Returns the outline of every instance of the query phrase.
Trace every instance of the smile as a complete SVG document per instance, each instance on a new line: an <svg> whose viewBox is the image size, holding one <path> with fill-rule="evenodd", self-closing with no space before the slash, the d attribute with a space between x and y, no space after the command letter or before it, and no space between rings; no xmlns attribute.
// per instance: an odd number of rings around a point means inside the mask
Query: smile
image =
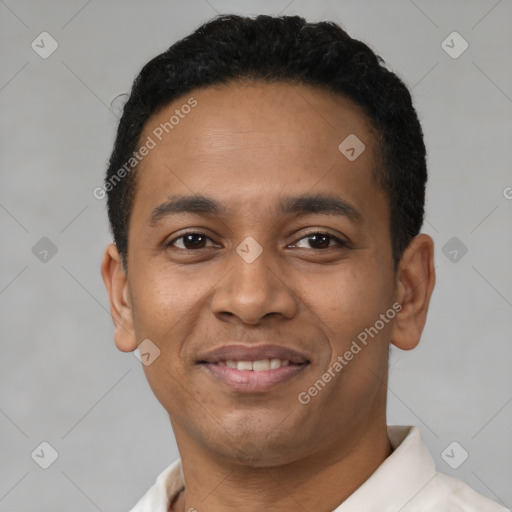
<svg viewBox="0 0 512 512"><path fill-rule="evenodd" d="M244 371L257 371L257 372L270 370L277 369L283 366L288 366L291 362L288 360L283 360L276 358L270 359L263 359L255 361L234 361L236 360L219 361L217 364L220 366L225 366L239 370Z"/></svg>
<svg viewBox="0 0 512 512"><path fill-rule="evenodd" d="M304 371L310 362L300 363L292 363L287 360L273 359L267 360L247 361L237 361L229 360L225 362L220 360L218 363L201 363L209 375L218 382L231 391L246 393L266 392L276 387L277 385L282 384L295 378Z"/></svg>

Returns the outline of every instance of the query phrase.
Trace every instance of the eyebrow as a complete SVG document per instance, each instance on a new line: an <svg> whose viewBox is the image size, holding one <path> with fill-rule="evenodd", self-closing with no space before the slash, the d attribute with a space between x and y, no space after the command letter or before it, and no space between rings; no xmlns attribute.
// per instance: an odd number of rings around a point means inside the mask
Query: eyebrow
<svg viewBox="0 0 512 512"><path fill-rule="evenodd" d="M279 214L321 214L342 216L357 224L363 224L363 216L359 210L347 201L335 195L322 194L304 195L287 197L283 198L279 204L278 210ZM219 216L225 215L227 211L226 207L213 199L202 195L191 195L189 196L169 196L168 200L155 208L152 212L148 221L149 225L153 227L166 217L174 214L191 213Z"/></svg>

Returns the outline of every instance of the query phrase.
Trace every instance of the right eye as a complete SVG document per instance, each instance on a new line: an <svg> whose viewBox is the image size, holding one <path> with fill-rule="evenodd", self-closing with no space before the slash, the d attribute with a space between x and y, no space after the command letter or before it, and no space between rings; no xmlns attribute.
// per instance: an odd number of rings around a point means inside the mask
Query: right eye
<svg viewBox="0 0 512 512"><path fill-rule="evenodd" d="M172 247L184 250L192 250L201 249L205 247L206 240L212 240L203 233L192 231L181 234L166 244L166 247ZM182 240L182 247L176 247L174 243L180 240Z"/></svg>

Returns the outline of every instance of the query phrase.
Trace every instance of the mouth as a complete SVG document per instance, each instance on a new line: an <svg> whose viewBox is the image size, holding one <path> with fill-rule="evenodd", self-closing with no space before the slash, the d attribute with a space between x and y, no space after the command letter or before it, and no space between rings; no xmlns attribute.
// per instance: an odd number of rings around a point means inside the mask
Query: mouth
<svg viewBox="0 0 512 512"><path fill-rule="evenodd" d="M204 368L210 376L231 390L242 392L265 392L280 384L295 378L312 363L307 357L293 350L273 345L250 346L238 345L231 345L222 347L210 352L197 361L197 364Z"/></svg>

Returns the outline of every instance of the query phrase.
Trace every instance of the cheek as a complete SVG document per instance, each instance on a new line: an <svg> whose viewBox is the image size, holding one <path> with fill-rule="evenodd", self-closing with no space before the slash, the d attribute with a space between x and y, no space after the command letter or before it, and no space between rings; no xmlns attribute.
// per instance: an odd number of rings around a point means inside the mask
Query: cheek
<svg viewBox="0 0 512 512"><path fill-rule="evenodd" d="M134 328L138 341L149 339L158 347L159 355L150 365L142 365L146 378L156 398L166 410L186 410L190 403L195 403L194 391L186 386L185 382L189 377L190 368L184 366L184 360L181 355L182 349L186 344L186 340L190 339L195 324L194 317L197 313L198 299L193 287L175 279L166 279L164 273L160 273L158 279L148 279L140 283L133 306Z"/></svg>
<svg viewBox="0 0 512 512"><path fill-rule="evenodd" d="M142 336L157 340L163 337L166 341L173 338L173 329L178 327L197 306L198 296L194 286L188 281L181 278L177 272L169 273L160 270L156 272L147 272L138 276L134 286L132 310L135 330L138 338Z"/></svg>
<svg viewBox="0 0 512 512"><path fill-rule="evenodd" d="M153 273L148 271L139 275L134 287L134 294L132 308L135 334L139 343L143 340L148 339L154 343L160 352L157 359L150 365L143 367L151 387L160 400L159 389L178 389L190 368L183 363L189 360L189 356L184 351L189 347L187 341L192 339L200 315L201 309L205 307L202 294L206 293L208 283L204 284L205 288L193 284L189 277L183 272L167 272L163 269L159 269Z"/></svg>
<svg viewBox="0 0 512 512"><path fill-rule="evenodd" d="M392 305L393 290L388 278L389 272L374 266L372 272L369 262L360 265L341 268L320 281L316 280L315 286L308 291L309 299L322 322L330 328L330 336L335 336L333 343L333 348L337 353L367 328L373 326L379 319ZM384 336L391 326L387 322L381 330ZM311 290L318 290L313 296Z"/></svg>

